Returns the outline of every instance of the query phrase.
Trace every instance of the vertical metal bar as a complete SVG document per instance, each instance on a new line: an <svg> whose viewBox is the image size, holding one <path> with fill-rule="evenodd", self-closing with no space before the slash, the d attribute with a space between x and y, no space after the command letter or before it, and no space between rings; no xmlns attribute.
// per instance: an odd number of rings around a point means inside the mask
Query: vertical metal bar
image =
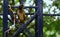
<svg viewBox="0 0 60 37"><path fill-rule="evenodd" d="M24 4L24 0L19 0L20 4Z"/></svg>
<svg viewBox="0 0 60 37"><path fill-rule="evenodd" d="M4 33L8 28L8 15L7 17L8 13L8 0L3 0L3 33L2 37L4 37ZM6 37L8 37L8 33L6 33Z"/></svg>
<svg viewBox="0 0 60 37"><path fill-rule="evenodd" d="M42 0L35 0L36 6L38 6L39 10L37 15L38 15L36 18L36 27L35 25L36 29L36 36L34 37L43 37L43 9L42 4ZM36 10L37 10L37 9L36 8Z"/></svg>
<svg viewBox="0 0 60 37"><path fill-rule="evenodd" d="M37 15L35 18L35 37L37 37ZM37 6L37 4L36 0L35 1L35 6ZM36 12L38 8L35 8L35 12Z"/></svg>

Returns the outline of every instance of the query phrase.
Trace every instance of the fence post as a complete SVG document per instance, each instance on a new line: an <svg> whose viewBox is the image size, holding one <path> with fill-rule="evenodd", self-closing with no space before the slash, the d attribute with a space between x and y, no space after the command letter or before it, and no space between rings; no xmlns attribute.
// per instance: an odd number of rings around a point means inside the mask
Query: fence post
<svg viewBox="0 0 60 37"><path fill-rule="evenodd" d="M24 0L19 0L20 4L24 4Z"/></svg>
<svg viewBox="0 0 60 37"><path fill-rule="evenodd" d="M2 37L4 37L4 33L8 28L8 0L3 0L3 33ZM8 37L8 33L6 33L6 37Z"/></svg>
<svg viewBox="0 0 60 37"><path fill-rule="evenodd" d="M43 37L43 12L42 1L44 0L35 0L36 7L37 5L39 9L36 19L36 21L35 24L36 22L35 26L35 30L36 32L35 37ZM36 10L37 12L37 9Z"/></svg>

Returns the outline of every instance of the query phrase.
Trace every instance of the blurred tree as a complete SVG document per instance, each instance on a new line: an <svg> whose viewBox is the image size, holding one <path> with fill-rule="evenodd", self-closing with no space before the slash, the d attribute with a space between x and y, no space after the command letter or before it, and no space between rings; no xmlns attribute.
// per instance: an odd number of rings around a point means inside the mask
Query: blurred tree
<svg viewBox="0 0 60 37"><path fill-rule="evenodd" d="M56 0L53 2L53 6L56 6L59 10L60 8L60 0Z"/></svg>
<svg viewBox="0 0 60 37"><path fill-rule="evenodd" d="M43 16L43 37L57 37L58 35L60 35L60 18L58 16ZM45 12L43 12L44 14L49 14L49 13L52 10L52 12L51 13L54 12L55 15L57 12L56 11L58 9L60 10L60 0L50 0L50 1L53 1L53 3L47 6L46 2L43 0L43 8L45 9L46 7L49 10ZM27 27L33 34L36 33L34 32L34 22L30 23L30 25ZM12 6L16 5L19 2L19 0L14 0L14 3L12 3L12 0L8 0L9 4ZM0 37L2 37L2 18L0 18ZM3 10L2 10L3 0L0 0L0 12L3 12ZM29 3L31 3L33 1L33 4L29 4L29 6L35 6L35 3L34 2L35 0L30 0ZM34 13L34 9L31 8L28 9L28 11L29 13ZM52 8L53 6L58 7L54 9ZM25 2L28 2L27 0L24 0L24 4ZM9 22L9 26L11 23ZM52 9L53 9L53 10ZM1 16L1 15L0 15Z"/></svg>

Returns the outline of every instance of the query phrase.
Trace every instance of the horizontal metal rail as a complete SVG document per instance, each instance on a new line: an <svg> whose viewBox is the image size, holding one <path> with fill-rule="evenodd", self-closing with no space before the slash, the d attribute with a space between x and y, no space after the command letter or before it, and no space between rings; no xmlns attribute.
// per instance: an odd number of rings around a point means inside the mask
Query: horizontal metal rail
<svg viewBox="0 0 60 37"><path fill-rule="evenodd" d="M27 8L39 8L36 6L25 6L24 9ZM18 8L20 6L12 6L12 8Z"/></svg>
<svg viewBox="0 0 60 37"><path fill-rule="evenodd" d="M60 14L42 14L45 16L60 16Z"/></svg>
<svg viewBox="0 0 60 37"><path fill-rule="evenodd" d="M60 14L43 14L43 16L60 16ZM24 13L27 15L33 15L35 13ZM0 13L0 15L4 15L2 14Z"/></svg>

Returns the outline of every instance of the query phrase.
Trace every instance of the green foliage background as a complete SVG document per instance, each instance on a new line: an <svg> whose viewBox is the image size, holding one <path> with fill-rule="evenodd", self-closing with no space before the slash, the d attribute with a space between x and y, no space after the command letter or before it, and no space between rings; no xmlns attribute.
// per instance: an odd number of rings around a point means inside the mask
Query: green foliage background
<svg viewBox="0 0 60 37"><path fill-rule="evenodd" d="M43 16L43 37L59 37L60 33L60 16ZM54 2L50 5L48 6L45 4L47 3L43 1L43 8L47 8L49 9L48 10L48 11L42 13L46 14L49 14L50 11L53 6L55 6L57 8L53 10L54 13L58 13L54 10L59 9L60 12L60 0L50 0ZM35 33L34 30L34 23L33 22L31 23L30 24L27 28L34 34ZM1 14L0 16L0 37L2 37L2 28L3 28ZM3 0L0 0L0 13L4 12L3 11L2 8L3 10L2 4L3 6ZM16 4L20 1L16 0L15 1L15 3L10 2L13 0L8 0L9 4L11 4L13 6ZM28 8L30 9L25 9L30 13L34 13L34 9ZM30 0L29 3L32 1L34 2L34 0ZM32 6L36 3L31 4L33 5L28 5L31 6ZM27 21L29 18L27 14L27 16ZM27 0L24 0L25 3ZM11 24L10 22L9 25ZM49 8L48 7L51 7ZM27 33L27 35L28 35L28 34ZM14 5L13 5L13 4L14 4Z"/></svg>

